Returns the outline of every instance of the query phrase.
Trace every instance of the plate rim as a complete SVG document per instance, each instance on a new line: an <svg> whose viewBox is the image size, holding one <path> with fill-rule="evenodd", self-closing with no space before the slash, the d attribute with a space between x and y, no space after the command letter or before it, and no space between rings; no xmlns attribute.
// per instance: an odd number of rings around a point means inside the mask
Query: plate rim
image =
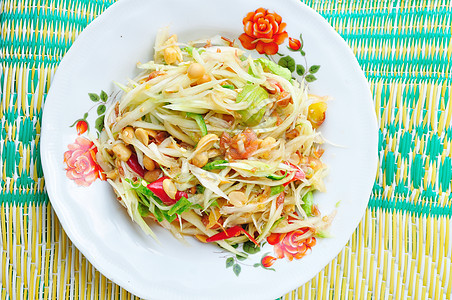
<svg viewBox="0 0 452 300"><path fill-rule="evenodd" d="M49 169L50 165L45 153L48 137L45 128L48 123L49 113L46 114L47 100L54 97L56 83L61 79L61 75L64 71L67 63L73 56L76 56L77 44L82 41L97 28L98 24L102 24L113 12L128 4L137 0L120 0L111 5L100 15L89 24L79 35L62 59L54 76L44 104L40 147L41 161L45 178L51 178L52 170ZM131 282L123 281L120 277L112 273L110 267L106 267L104 263L99 263L99 258L94 256L86 246L82 240L77 237L76 231L69 225L67 220L62 215L59 201L55 200L58 196L51 185L46 184L46 189L52 207L55 211L59 221L65 232L71 241L77 248L98 271L111 280L120 286L134 294L146 298L150 295L143 295L140 291L136 290ZM377 174L378 160L378 125L373 103L373 98L368 81L355 56L347 43L322 16L313 9L300 1L294 0L288 0L291 4L299 7L316 19L322 27L327 28L330 33L335 36L335 41L341 43L344 49L347 49L347 61L353 64L353 70L360 73L362 80L361 85L366 86L368 101L366 102L372 112L373 110L372 118L369 122L374 130L374 141L375 149L373 157L375 166L373 174ZM369 188L369 197L361 204L360 211L360 218L352 224L354 229L350 234L343 244L340 245L340 249L330 256L319 270L311 273L306 281L301 283L294 282L290 285L290 289L297 288L311 279L322 269L327 265L340 253L355 231L363 217L371 194L371 188L375 179L371 179L367 184ZM157 298L169 295L162 292L162 294L151 295ZM260 5L256 0L256 8Z"/></svg>

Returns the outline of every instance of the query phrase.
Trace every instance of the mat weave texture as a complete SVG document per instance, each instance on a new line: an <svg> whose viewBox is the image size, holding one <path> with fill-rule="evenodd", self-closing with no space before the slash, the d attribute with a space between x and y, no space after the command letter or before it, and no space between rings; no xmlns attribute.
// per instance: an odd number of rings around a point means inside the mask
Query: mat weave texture
<svg viewBox="0 0 452 300"><path fill-rule="evenodd" d="M452 196L451 191L452 169L452 99L451 74L452 35L451 31L452 5L451 0L427 1L362 1L332 0L304 2L323 15L348 43L355 54L370 83L379 125L379 166L369 204L363 220L342 252L310 282L285 295L282 299L452 299ZM42 108L54 73L63 56L82 30L114 1L108 0L0 0L0 47L1 51L0 96L0 190L0 260L0 299L136 299L132 295L101 275L72 244L61 227L47 197L39 153Z"/></svg>

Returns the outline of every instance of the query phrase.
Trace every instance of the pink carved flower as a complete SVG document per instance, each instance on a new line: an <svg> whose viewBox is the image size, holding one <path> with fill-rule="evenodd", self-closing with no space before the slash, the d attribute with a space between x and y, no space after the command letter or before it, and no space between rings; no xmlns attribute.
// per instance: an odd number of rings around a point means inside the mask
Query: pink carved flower
<svg viewBox="0 0 452 300"><path fill-rule="evenodd" d="M303 235L310 229L306 228L300 228L302 229L295 230L288 233L272 233L267 239L268 243L274 246L274 251L278 259L280 259L285 257L291 261L295 258L295 259L299 259L306 255L307 251L317 243L315 237L303 238Z"/></svg>
<svg viewBox="0 0 452 300"><path fill-rule="evenodd" d="M75 181L79 186L90 186L97 178L101 177L101 169L96 161L97 148L94 146L93 142L83 137L77 137L75 143L67 145L69 150L64 153L64 161L67 165L66 170L66 176L70 179Z"/></svg>

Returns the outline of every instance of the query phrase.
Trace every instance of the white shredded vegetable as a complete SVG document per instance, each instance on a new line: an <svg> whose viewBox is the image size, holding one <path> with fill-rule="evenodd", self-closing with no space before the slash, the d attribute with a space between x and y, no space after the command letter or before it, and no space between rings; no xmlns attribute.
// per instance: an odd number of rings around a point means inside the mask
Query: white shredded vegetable
<svg viewBox="0 0 452 300"><path fill-rule="evenodd" d="M145 219L154 221L170 231L179 239L188 234L204 242L215 242L227 250L239 255L245 256L232 245L250 240L259 244L272 234L281 234L300 229L304 232L299 239L306 240L316 237L316 231L324 234L334 215L323 217L312 200L314 190L324 191L323 179L327 173L327 166L321 161L323 139L318 129L325 117L326 98L308 94L305 80L288 80L288 69L281 74L268 66L274 63L263 58L257 59L219 37L187 43L179 43L175 35L170 35L167 27L158 32L155 44L154 60L136 65L143 72L126 85L118 84L123 96L106 109L103 131L95 142L98 149L96 158L121 202L126 208L131 218L147 233L156 238ZM227 235L234 230L234 236Z"/></svg>

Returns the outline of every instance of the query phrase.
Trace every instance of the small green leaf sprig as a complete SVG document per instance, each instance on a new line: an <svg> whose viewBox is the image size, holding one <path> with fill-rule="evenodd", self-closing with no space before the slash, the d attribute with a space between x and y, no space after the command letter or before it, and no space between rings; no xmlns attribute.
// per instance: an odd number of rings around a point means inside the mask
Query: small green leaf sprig
<svg viewBox="0 0 452 300"><path fill-rule="evenodd" d="M303 42L302 34L300 34L300 39L301 45L298 50L294 50L290 47L286 47L291 51L294 52L299 52L306 62L304 66L300 64L296 64L294 59L289 55L285 55L278 53L281 57L278 62L279 65L288 69L292 72L296 72L299 76L303 77L308 82L312 82L318 79L313 75L318 72L320 68L320 65L313 65L309 67L307 65L306 56L305 58L306 53L303 49L304 45L304 40Z"/></svg>
<svg viewBox="0 0 452 300"><path fill-rule="evenodd" d="M98 116L95 122L95 127L99 135L102 130L104 126L104 122L106 107L105 103L107 102L108 98L108 96L106 92L102 90L99 94L92 93L88 93L90 100L97 103L97 114Z"/></svg>
<svg viewBox="0 0 452 300"><path fill-rule="evenodd" d="M227 257L226 262L225 264L226 268L232 268L232 270L236 276L240 275L242 269L241 265L251 266L242 262L248 258L243 256L237 255L234 256L231 256ZM243 243L243 251L248 254L252 255L257 253L261 251L261 247L266 243L264 243L260 246L256 246L253 242L249 241ZM257 263L252 266L256 267L262 266L263 268L267 270L271 270L276 271L272 268L267 268L262 265L262 263ZM235 245L232 247L237 248L238 246L239 245Z"/></svg>
<svg viewBox="0 0 452 300"><path fill-rule="evenodd" d="M79 119L75 122L69 127L73 127L77 122L81 120L85 121L88 126L88 132L90 129L89 125L87 121L88 113L94 108L96 108L97 117L95 123L95 128L97 131L98 136L101 132L104 126L104 121L106 109L106 104L109 98L106 92L102 90L99 94L93 93L88 93L89 98L93 103L94 101L95 105L89 109L89 111L84 114L83 118Z"/></svg>

